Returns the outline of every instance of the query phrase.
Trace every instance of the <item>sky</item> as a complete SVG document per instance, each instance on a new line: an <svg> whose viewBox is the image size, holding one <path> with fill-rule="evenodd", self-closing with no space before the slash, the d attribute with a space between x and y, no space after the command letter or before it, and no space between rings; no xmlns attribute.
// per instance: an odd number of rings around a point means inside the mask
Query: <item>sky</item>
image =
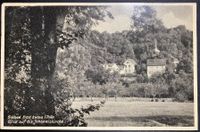
<svg viewBox="0 0 200 132"><path fill-rule="evenodd" d="M165 27L170 28L175 27L179 25L185 25L187 29L192 30L193 28L193 6L189 5L152 5L152 9L153 7L157 12L157 17L162 20L162 21L165 26ZM114 18L115 19L111 19L106 17L104 22L99 22L99 24L91 28L100 32L106 31L110 33L117 32L115 31L129 30L130 28L131 22L132 24L131 18L133 11L134 6L129 4L130 5L125 4L127 5L111 5L108 9L112 14Z"/></svg>

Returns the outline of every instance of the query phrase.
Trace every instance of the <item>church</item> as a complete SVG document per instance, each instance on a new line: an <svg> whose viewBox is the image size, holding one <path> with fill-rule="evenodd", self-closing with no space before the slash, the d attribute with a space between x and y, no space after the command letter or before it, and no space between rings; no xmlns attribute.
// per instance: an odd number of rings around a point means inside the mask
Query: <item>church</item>
<svg viewBox="0 0 200 132"><path fill-rule="evenodd" d="M160 51L157 46L157 41L155 38L154 42L155 46L154 53L154 58L152 59L147 59L147 74L148 78L153 77L151 76L157 74L161 74L165 73L166 69L167 61L167 59L161 59L155 58L159 55ZM177 66L179 62L179 60L178 59L172 56L171 55L171 59L173 60L174 67L175 65L175 71Z"/></svg>
<svg viewBox="0 0 200 132"><path fill-rule="evenodd" d="M157 41L155 38L154 40L155 47L154 52L154 58L152 59L147 59L147 74L148 78L152 77L152 75L159 74L163 74L165 72L166 68L166 59L159 59L155 57L158 56L160 52L160 51L157 46Z"/></svg>

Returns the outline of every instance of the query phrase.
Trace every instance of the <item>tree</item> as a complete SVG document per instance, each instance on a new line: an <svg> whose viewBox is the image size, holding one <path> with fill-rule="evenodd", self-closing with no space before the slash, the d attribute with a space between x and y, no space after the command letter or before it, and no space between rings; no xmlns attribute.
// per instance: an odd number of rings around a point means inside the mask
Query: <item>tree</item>
<svg viewBox="0 0 200 132"><path fill-rule="evenodd" d="M156 17L156 13L155 9L151 8L153 7L147 6L135 6L134 8L132 17L133 23L132 27L133 31L135 31L139 33L140 32L144 35L148 33L155 33L159 31L160 29L164 28L163 23Z"/></svg>
<svg viewBox="0 0 200 132"><path fill-rule="evenodd" d="M84 6L70 7L57 7L42 6L38 7L8 7L6 10L6 24L8 21L8 25L6 25L6 54L6 64L9 64L5 67L7 74L10 69L14 69L13 76L9 75L6 79L16 79L16 75L19 73L21 65L29 64L29 67L24 69L28 70L30 77L30 87L27 91L28 105L31 106L23 111L28 111L29 114L33 113L37 115L44 114L54 114L54 100L52 95L51 86L52 77L55 70L55 66L57 51L58 48L68 47L73 41L82 36L90 29L91 25L96 24L98 20L103 20L104 16L108 14L104 7L88 7ZM27 60L27 53L30 57L30 61ZM12 27L16 27L17 30L11 30ZM21 25L22 29L19 29ZM23 45L20 43L23 42ZM18 54L16 57L16 53ZM13 90L14 88L10 89Z"/></svg>
<svg viewBox="0 0 200 132"><path fill-rule="evenodd" d="M88 80L94 83L94 84L98 84L102 85L106 83L107 82L108 82L109 77L109 73L102 68L104 67L99 66L98 67L94 67L91 69L86 70L85 74Z"/></svg>
<svg viewBox="0 0 200 132"><path fill-rule="evenodd" d="M189 74L183 71L179 71L179 73L175 80L174 79L174 83L172 83L171 87L173 87L175 92L175 95L174 96L176 100L180 101L184 101L188 100L193 101L193 95L194 97L193 89L194 85L193 84L193 75L191 74Z"/></svg>
<svg viewBox="0 0 200 132"><path fill-rule="evenodd" d="M31 39L30 24L30 20L26 18L28 18L28 13L26 12L27 8L21 8L17 7L15 8L7 7L5 13L6 13L5 22L6 22L5 29L6 33L5 34L5 84L5 116L4 116L6 120L8 114L17 114L15 113L27 114L27 109L30 109L30 106L25 104L28 104L30 99L28 94L31 87L30 69L31 65L30 53L31 43L30 41Z"/></svg>

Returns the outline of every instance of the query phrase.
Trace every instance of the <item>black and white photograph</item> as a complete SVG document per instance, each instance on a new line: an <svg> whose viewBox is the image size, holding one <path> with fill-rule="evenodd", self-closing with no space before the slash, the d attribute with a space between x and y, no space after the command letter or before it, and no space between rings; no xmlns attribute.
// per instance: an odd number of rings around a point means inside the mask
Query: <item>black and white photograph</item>
<svg viewBox="0 0 200 132"><path fill-rule="evenodd" d="M197 130L198 126L197 95L197 51L196 20L196 3L191 3L186 3L3 3L1 10L1 109L1 129L58 129L89 130L93 129L104 130L192 130Z"/></svg>

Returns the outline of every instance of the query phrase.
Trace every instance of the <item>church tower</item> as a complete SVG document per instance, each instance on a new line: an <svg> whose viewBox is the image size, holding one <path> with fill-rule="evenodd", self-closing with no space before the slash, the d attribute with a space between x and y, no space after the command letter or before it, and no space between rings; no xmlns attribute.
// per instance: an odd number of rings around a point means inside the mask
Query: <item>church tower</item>
<svg viewBox="0 0 200 132"><path fill-rule="evenodd" d="M165 72L166 68L166 59L161 59L157 58L159 55L160 51L157 46L157 41L158 40L154 39L154 44L155 44L154 46L153 55L152 59L147 59L147 75L149 79L152 75L157 74L163 74Z"/></svg>
<svg viewBox="0 0 200 132"><path fill-rule="evenodd" d="M157 55L159 55L160 51L157 46L157 39L154 39L155 49L154 48L154 53Z"/></svg>

